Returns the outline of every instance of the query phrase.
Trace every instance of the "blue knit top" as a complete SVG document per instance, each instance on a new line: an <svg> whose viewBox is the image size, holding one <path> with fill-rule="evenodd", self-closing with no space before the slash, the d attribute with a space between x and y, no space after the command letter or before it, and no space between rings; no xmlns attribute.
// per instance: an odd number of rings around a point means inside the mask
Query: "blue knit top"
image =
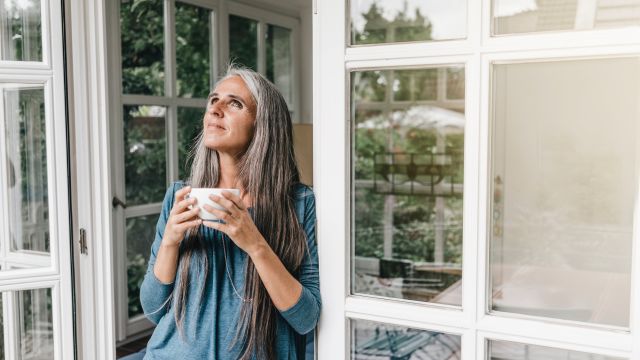
<svg viewBox="0 0 640 360"><path fill-rule="evenodd" d="M157 325L148 343L145 359L198 359L235 360L239 358L240 345L233 342L239 322L241 299L234 293L233 286L243 295L244 271L248 256L221 232L201 225L201 230L207 246L209 272L205 283L194 257L189 270L189 282L183 326L184 337L179 334L174 318L174 309L169 299L174 291L174 283L168 284L160 282L154 274L153 269L168 217L174 201L176 191L184 186L182 182L174 182L167 190L157 224L155 240L152 247L147 271L141 286L140 301L146 317ZM311 189L304 185L297 185L293 193L297 216L305 231L309 250L296 277L303 287L301 296L292 307L278 313L276 325L276 351L278 359L293 359L313 358L313 332L319 317L321 305L319 286L318 262L315 233L315 198ZM226 262L223 250L223 243L226 248ZM200 299L201 286L204 295Z"/></svg>

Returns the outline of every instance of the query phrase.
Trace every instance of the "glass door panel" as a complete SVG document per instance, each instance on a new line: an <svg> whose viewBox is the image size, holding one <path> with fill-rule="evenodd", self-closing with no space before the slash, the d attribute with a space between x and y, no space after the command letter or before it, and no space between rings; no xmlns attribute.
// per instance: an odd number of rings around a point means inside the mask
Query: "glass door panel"
<svg viewBox="0 0 640 360"><path fill-rule="evenodd" d="M439 332L428 331L364 320L350 319L351 329L351 360L392 360L399 359L416 360L420 359L443 360L461 360L461 336Z"/></svg>
<svg viewBox="0 0 640 360"><path fill-rule="evenodd" d="M3 206L8 217L8 225L0 241L0 261L3 271L13 268L33 268L50 266L50 236L47 161L47 136L45 118L44 87L39 85L0 84L2 91L2 103L4 126L2 153L4 158L0 163L5 163L6 184L8 192L6 202Z"/></svg>
<svg viewBox="0 0 640 360"><path fill-rule="evenodd" d="M177 1L175 5L176 69L176 92L178 96L192 98L206 98L210 92L211 69L211 38L202 34L211 34L211 21L212 11L207 9L182 3Z"/></svg>
<svg viewBox="0 0 640 360"><path fill-rule="evenodd" d="M466 38L467 0L434 1L424 0L394 1L384 0L380 1L364 0L354 0L349 2L351 15L351 45L360 45L401 42L429 41L459 39Z"/></svg>
<svg viewBox="0 0 640 360"><path fill-rule="evenodd" d="M179 178L184 180L188 178L192 159L190 156L191 152L196 144L203 129L203 118L205 109L197 108L192 108L178 107L178 152Z"/></svg>
<svg viewBox="0 0 640 360"><path fill-rule="evenodd" d="M459 66L408 70L390 70L353 72L351 77L352 117L352 189L353 227L352 293L455 305L461 305L462 264L463 160L465 117L464 112L464 68ZM462 99L446 99L448 85L462 92ZM455 69L458 79L447 78L447 73Z"/></svg>
<svg viewBox="0 0 640 360"><path fill-rule="evenodd" d="M26 1L16 0L5 0L0 3L0 60L19 61L42 61L42 55L43 51L42 42L42 34L41 1L37 0Z"/></svg>
<svg viewBox="0 0 640 360"><path fill-rule="evenodd" d="M258 21L243 17L234 15L229 15L229 62L237 65L241 65L252 69L258 71Z"/></svg>
<svg viewBox="0 0 640 360"><path fill-rule="evenodd" d="M489 359L492 360L578 360L622 360L622 358L587 353L542 346L541 346L505 341L497 341L491 340L489 343Z"/></svg>
<svg viewBox="0 0 640 360"><path fill-rule="evenodd" d="M142 1L122 0L120 6L122 85L122 93L127 94L152 95L163 96L165 91L164 38L164 10L163 1Z"/></svg>
<svg viewBox="0 0 640 360"><path fill-rule="evenodd" d="M490 232L491 310L624 327L629 327L633 217L639 172L640 110L637 103L640 96L640 57L556 61L540 63L496 64L493 68L493 140L491 149L492 215Z"/></svg>
<svg viewBox="0 0 640 360"><path fill-rule="evenodd" d="M51 288L40 289L2 292L0 304L0 328L3 332L0 340L0 359L41 360L54 359L54 339ZM3 333L8 328L8 333Z"/></svg>
<svg viewBox="0 0 640 360"><path fill-rule="evenodd" d="M124 138L126 201L128 206L162 202L167 187L166 164L166 135L165 124L166 108L159 106L124 106Z"/></svg>
<svg viewBox="0 0 640 360"><path fill-rule="evenodd" d="M640 0L588 0L584 1L576 0L543 0L539 1L527 0L522 1L502 0L492 0L492 33L496 35L534 32L557 31L587 30L605 28L640 27Z"/></svg>

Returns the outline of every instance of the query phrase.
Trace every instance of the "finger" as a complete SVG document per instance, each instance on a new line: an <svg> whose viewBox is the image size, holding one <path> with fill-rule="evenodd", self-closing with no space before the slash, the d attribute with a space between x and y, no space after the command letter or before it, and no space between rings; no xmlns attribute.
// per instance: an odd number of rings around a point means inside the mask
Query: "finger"
<svg viewBox="0 0 640 360"><path fill-rule="evenodd" d="M209 205L205 204L204 206L203 204L204 209L216 216L217 218L226 221L224 222L228 222L234 219L232 215L228 212L221 210L215 208Z"/></svg>
<svg viewBox="0 0 640 360"><path fill-rule="evenodd" d="M181 201L175 204L174 209L176 214L184 211L189 208L189 206L193 205L197 203L197 199L195 198L189 198Z"/></svg>
<svg viewBox="0 0 640 360"><path fill-rule="evenodd" d="M222 191L221 194L223 197L233 202L238 209L243 210L244 210L244 205L242 200L241 197L229 191Z"/></svg>
<svg viewBox="0 0 640 360"><path fill-rule="evenodd" d="M185 197L191 190L191 186L186 186L182 188L175 192L175 203L182 201Z"/></svg>
<svg viewBox="0 0 640 360"><path fill-rule="evenodd" d="M200 218L197 219L179 224L176 227L182 232L186 231L186 230L191 228L195 228L201 225L203 222Z"/></svg>
<svg viewBox="0 0 640 360"><path fill-rule="evenodd" d="M175 215L174 218L175 223L182 223L196 217L200 210L200 208L196 206L192 209Z"/></svg>
<svg viewBox="0 0 640 360"><path fill-rule="evenodd" d="M212 221L203 221L203 225L208 227L222 232L228 235L227 233L228 231L228 225L227 225L223 223Z"/></svg>
<svg viewBox="0 0 640 360"><path fill-rule="evenodd" d="M226 210L235 215L240 210L233 201L223 197L215 195L210 195L210 199L226 209Z"/></svg>

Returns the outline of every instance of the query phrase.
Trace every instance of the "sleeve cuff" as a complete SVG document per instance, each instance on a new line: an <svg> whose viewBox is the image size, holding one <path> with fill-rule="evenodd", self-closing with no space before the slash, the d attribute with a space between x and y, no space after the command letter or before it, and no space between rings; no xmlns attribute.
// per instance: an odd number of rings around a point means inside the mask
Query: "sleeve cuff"
<svg viewBox="0 0 640 360"><path fill-rule="evenodd" d="M316 326L318 311L318 306L310 290L303 286L301 295L297 302L293 306L288 309L280 311L281 316L300 334L305 334L312 330Z"/></svg>

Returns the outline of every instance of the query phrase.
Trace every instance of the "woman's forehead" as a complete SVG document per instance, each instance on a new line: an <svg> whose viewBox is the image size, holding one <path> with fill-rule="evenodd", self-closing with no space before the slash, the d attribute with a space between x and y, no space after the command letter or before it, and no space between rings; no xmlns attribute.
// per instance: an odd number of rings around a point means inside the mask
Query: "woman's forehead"
<svg viewBox="0 0 640 360"><path fill-rule="evenodd" d="M233 95L239 96L247 100L251 100L252 96L250 91L241 77L237 76L232 76L218 83L216 87L215 87L210 95L217 94L218 96Z"/></svg>

